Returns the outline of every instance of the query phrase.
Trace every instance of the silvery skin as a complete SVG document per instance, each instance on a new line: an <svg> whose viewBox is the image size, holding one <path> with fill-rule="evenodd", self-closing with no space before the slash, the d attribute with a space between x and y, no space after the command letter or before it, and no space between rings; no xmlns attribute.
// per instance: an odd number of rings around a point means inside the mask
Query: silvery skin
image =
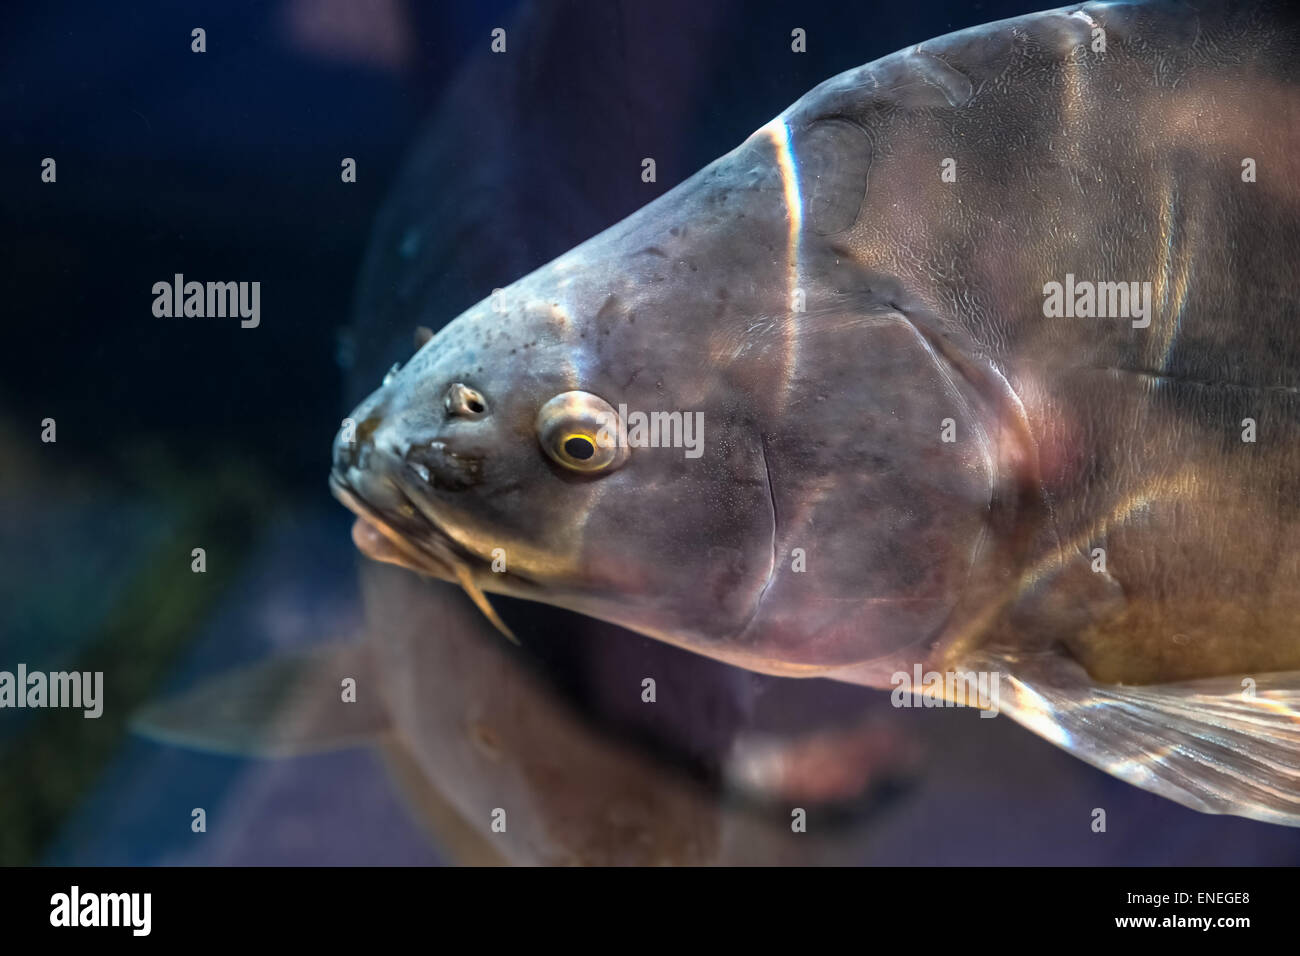
<svg viewBox="0 0 1300 956"><path fill-rule="evenodd" d="M459 583L491 614L486 594L501 593L564 606L755 672L827 677L885 688L899 671L1000 673L1000 710L1106 770L1192 807L1293 825L1300 819L1294 731L1300 658L1300 329L1293 320L1300 281L1291 259L1300 237L1298 131L1275 118L1300 108L1294 73L1300 36L1284 4L1093 4L1004 21L919 45L826 81L717 161L644 209L452 320L350 415L334 446L333 490L360 517L353 536L369 555ZM599 416L626 410L697 412L708 426L695 458L661 446L600 441Z"/></svg>

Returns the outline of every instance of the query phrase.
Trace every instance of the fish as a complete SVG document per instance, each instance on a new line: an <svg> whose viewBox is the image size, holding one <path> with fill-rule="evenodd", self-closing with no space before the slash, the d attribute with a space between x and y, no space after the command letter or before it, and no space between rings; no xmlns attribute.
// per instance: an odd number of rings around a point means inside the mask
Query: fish
<svg viewBox="0 0 1300 956"><path fill-rule="evenodd" d="M456 586L360 558L358 579L365 619L357 631L324 634L311 647L207 678L134 714L132 729L157 743L251 758L291 759L307 754L357 747L376 751L405 807L443 859L469 865L859 863L869 855L890 801L918 785L922 752L960 748L961 732L932 730L926 739L890 722L888 703L849 684L826 689L745 672L628 633L612 624L555 611L548 619L502 607L525 647L505 643ZM491 54L471 62L422 134L379 219L358 289L357 317L343 358L353 399L365 396L376 378L434 334L408 321L423 297L445 302L471 276L492 283L492 272L543 261L631 209L577 191L583 206L566 208L568 239L548 220L484 218L490 206L462 198L506 195L517 186L507 165L462 163L450 144L520 138L568 113L546 94L546 78L572 51L557 40L591 28L592 11L574 6L523 7L511 33L553 38L525 67L504 74ZM614 46L591 52L582 67L603 82L586 84L598 100L624 69L623 51ZM463 104L484 98L515 105L486 119ZM806 833L791 828L795 811L808 816ZM657 682L658 699L646 700L645 677ZM571 168L563 154L547 153L558 170ZM355 688L355 700L342 700L343 681Z"/></svg>
<svg viewBox="0 0 1300 956"><path fill-rule="evenodd" d="M827 678L896 692L913 672L935 695L997 711L1116 777L1197 810L1300 826L1300 335L1293 319L1300 278L1291 258L1300 236L1300 94L1294 76L1300 30L1285 4L1090 3L993 23L918 44L823 82L728 153L629 217L467 309L435 334L345 419L332 447L331 492L356 515L352 538L366 556L460 586L498 630L509 633L488 595L552 604L761 675ZM1003 693L971 699L976 674Z"/></svg>

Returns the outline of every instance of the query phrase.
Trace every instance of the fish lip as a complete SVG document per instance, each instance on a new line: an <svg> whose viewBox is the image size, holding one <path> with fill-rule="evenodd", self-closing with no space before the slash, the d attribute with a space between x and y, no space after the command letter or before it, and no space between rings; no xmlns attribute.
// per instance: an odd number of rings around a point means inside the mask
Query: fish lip
<svg viewBox="0 0 1300 956"><path fill-rule="evenodd" d="M414 510L420 519L420 527L402 527L392 517L369 503L344 477L332 471L329 477L330 490L334 497L361 519L373 526L410 562L407 567L452 583L461 583L456 570L438 550L445 552L476 577L490 565L489 561L464 547L447 533L417 498L408 493L400 481L392 481L391 485ZM516 571L492 571L490 579L499 586L505 578L518 588L536 584ZM436 543L436 547L426 542L431 540Z"/></svg>
<svg viewBox="0 0 1300 956"><path fill-rule="evenodd" d="M419 533L433 536L445 547L458 553L468 561L474 557L465 553L439 528L429 521L423 510L416 508L425 524L419 529L403 529L391 517L372 505L343 477L332 471L329 478L330 490L333 496L350 511L382 534L408 561L410 569L452 582L457 580L452 567L420 542ZM401 488L395 485L404 498L409 499Z"/></svg>

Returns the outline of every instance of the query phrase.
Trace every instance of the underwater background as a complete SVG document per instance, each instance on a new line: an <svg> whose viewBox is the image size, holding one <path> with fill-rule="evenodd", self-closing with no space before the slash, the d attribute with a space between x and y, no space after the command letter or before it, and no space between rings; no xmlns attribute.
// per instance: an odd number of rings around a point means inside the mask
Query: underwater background
<svg viewBox="0 0 1300 956"><path fill-rule="evenodd" d="M54 2L7 10L0 65L4 344L0 349L0 669L104 671L107 701L97 721L74 710L0 710L0 864L439 864L459 856L423 829L374 750L357 748L280 760L243 759L168 746L132 734L127 723L139 707L235 667L361 633L366 626L349 514L328 495L329 446L343 415L411 350L416 325L437 329L469 306L644 205L734 146L821 80L932 36L1041 8L1027 3L864 3L679 0L556 2L369 0ZM862 763L860 778L833 781L821 822L836 851L799 860L875 864L1297 864L1300 832L1235 818L1204 816L1110 778L1006 720L981 721L973 710L893 710L885 693L818 681L786 681L749 674L548 608L502 600L502 613L526 645L511 655L602 740L689 782L710 802L763 814L763 802L737 792L725 769L736 738L746 732L831 731ZM155 317L151 287L179 273L197 280L261 282L261 320ZM678 675L681 691L648 716L609 687L650 667ZM807 53L791 55L790 30L807 30ZM508 33L507 55L490 53L492 29ZM657 182L640 180L641 157L656 157ZM1093 807L1107 808L1108 832L1090 830ZM190 829L194 807L207 810L207 832ZM43 158L57 160L56 182L41 181ZM341 180L342 158L356 159L356 182ZM207 570L193 573L191 550L204 547ZM206 31L206 52L191 52L193 28ZM46 418L57 422L57 442L41 441Z"/></svg>

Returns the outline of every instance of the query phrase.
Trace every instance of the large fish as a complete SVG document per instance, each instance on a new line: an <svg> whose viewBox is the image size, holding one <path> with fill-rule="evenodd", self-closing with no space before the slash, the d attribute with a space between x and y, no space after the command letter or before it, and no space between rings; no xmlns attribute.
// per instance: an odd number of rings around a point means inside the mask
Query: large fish
<svg viewBox="0 0 1300 956"><path fill-rule="evenodd" d="M459 316L358 407L335 440L332 488L360 516L353 537L367 554L461 584L491 616L484 591L554 603L754 671L889 687L914 670L1002 675L1002 711L1101 768L1195 809L1300 824L1300 336L1293 311L1300 294L1300 94L1294 77L1300 34L1285 8L1266 5L1092 4L990 24L919 45L824 82L735 149L654 203ZM689 447L646 447L645 417L672 412L676 439Z"/></svg>
<svg viewBox="0 0 1300 956"><path fill-rule="evenodd" d="M937 774L919 775L920 753L960 750L963 722L901 728L890 718L888 700L855 687L765 678L629 634L606 622L524 605L505 612L529 647L508 647L454 587L363 560L360 583L366 609L364 634L218 676L136 714L136 729L166 742L243 755L284 756L363 744L381 752L408 805L449 859L470 863L849 863L878 851L880 813L903 786L943 787ZM353 398L363 396L395 358L409 353L412 323L442 321L428 303L445 303L544 260L635 207L624 197L575 188L557 232L555 210L516 211L512 195L531 179L581 183L580 164L607 159L564 126L569 116L598 112L609 99L627 104L627 50L599 43L584 53L577 90L571 61L584 38L623 21L627 11L551 3L523 8L509 33L529 37L529 56L505 72L492 54L470 62L414 149L379 220L358 290L357 323L347 349ZM709 35L697 19L691 32L656 46L656 55L674 63ZM674 88L655 87L655 106L676 117L692 89L687 70ZM509 143L542 143L521 174ZM650 675L658 682L658 699L648 704L642 681ZM463 164L466 144L495 161ZM356 681L356 703L340 700L343 679ZM792 829L792 809L808 814L807 833ZM563 101L555 97L556 64L565 64ZM486 99L497 107L487 119L473 106ZM727 30L718 7L704 18Z"/></svg>

